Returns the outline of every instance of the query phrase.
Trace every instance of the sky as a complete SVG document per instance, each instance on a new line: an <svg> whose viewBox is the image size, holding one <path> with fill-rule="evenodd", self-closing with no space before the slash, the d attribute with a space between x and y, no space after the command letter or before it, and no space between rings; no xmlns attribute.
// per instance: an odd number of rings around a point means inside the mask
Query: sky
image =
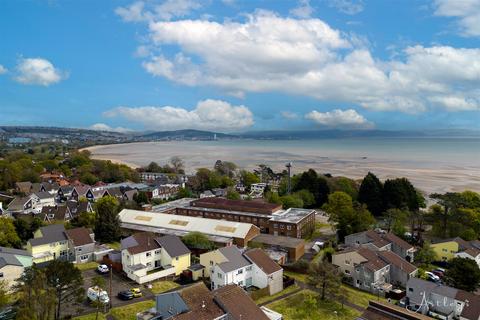
<svg viewBox="0 0 480 320"><path fill-rule="evenodd" d="M118 1L2 0L0 4L0 125L34 125L85 128L114 131L195 129L228 132L259 130L361 129L403 130L464 129L480 130L480 0L243 0L172 0Z"/></svg>

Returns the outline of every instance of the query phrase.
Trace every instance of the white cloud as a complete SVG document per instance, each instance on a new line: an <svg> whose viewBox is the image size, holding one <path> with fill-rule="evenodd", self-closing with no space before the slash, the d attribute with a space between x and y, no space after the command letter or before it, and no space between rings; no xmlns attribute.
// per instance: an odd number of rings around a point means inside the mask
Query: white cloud
<svg viewBox="0 0 480 320"><path fill-rule="evenodd" d="M6 73L8 70L2 65L0 65L0 75Z"/></svg>
<svg viewBox="0 0 480 320"><path fill-rule="evenodd" d="M298 114L293 112L287 111L283 111L280 113L283 118L290 120L298 119Z"/></svg>
<svg viewBox="0 0 480 320"><path fill-rule="evenodd" d="M360 13L364 8L364 4L362 0L327 0L329 6L335 8L339 11L346 14L350 15L354 15Z"/></svg>
<svg viewBox="0 0 480 320"><path fill-rule="evenodd" d="M305 115L305 118L314 122L322 126L338 128L372 128L373 124L355 110L351 109L343 110L336 109L326 112L320 112L315 110L310 112Z"/></svg>
<svg viewBox="0 0 480 320"><path fill-rule="evenodd" d="M310 0L299 0L299 5L295 8L291 10L290 9L290 14L300 18L309 18L312 14L314 11L313 7L310 4Z"/></svg>
<svg viewBox="0 0 480 320"><path fill-rule="evenodd" d="M193 0L166 0L159 4L153 4L142 1L138 1L126 7L119 7L115 9L115 13L121 17L125 22L139 22L152 21L153 19L168 20L177 17L183 17L188 15L193 11L201 8L201 4Z"/></svg>
<svg viewBox="0 0 480 320"><path fill-rule="evenodd" d="M237 131L254 125L253 115L249 109L243 105L237 106L233 106L226 101L208 99L198 102L194 110L188 110L183 108L168 106L158 107L154 106L134 107L118 107L104 113L106 117L121 117L142 124L145 128L155 130L188 129L215 130L224 131Z"/></svg>
<svg viewBox="0 0 480 320"><path fill-rule="evenodd" d="M375 59L363 41L331 27L321 20L313 18L301 19L280 16L271 12L260 10L246 16L245 22L228 20L221 22L202 20L152 21L148 26L151 52L163 52L162 55L150 55L142 64L145 70L155 76L166 78L174 82L190 86L213 86L239 98L250 92L278 92L312 97L321 101L349 103L373 110L396 110L409 113L418 113L437 107L453 111L476 107L474 102L480 99L478 84L480 80L480 49L466 49L447 46L435 46L431 47L415 46L404 48L401 53L390 60ZM174 52L162 50L164 46L172 47ZM447 99L440 97L456 97L461 100ZM466 101L456 106L454 101Z"/></svg>
<svg viewBox="0 0 480 320"><path fill-rule="evenodd" d="M17 82L24 84L39 85L48 86L59 82L69 76L64 72L54 67L54 65L49 61L45 59L39 58L22 58L16 67L16 74L14 78Z"/></svg>
<svg viewBox="0 0 480 320"><path fill-rule="evenodd" d="M127 128L121 127L112 127L104 123L97 123L89 127L89 129L99 131L104 131L115 132L124 133L134 131L132 130Z"/></svg>
<svg viewBox="0 0 480 320"><path fill-rule="evenodd" d="M434 0L435 8L434 14L438 16L457 18L460 33L465 36L469 36L476 37L480 36L480 0Z"/></svg>

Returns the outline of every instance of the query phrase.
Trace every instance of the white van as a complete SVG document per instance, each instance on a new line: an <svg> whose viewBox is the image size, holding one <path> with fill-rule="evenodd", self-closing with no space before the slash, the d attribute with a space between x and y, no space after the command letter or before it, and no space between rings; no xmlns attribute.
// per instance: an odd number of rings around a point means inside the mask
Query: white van
<svg viewBox="0 0 480 320"><path fill-rule="evenodd" d="M104 304L108 304L109 302L109 298L108 293L104 290L96 286L88 288L87 292L87 296L90 301L95 302L99 301L100 303Z"/></svg>

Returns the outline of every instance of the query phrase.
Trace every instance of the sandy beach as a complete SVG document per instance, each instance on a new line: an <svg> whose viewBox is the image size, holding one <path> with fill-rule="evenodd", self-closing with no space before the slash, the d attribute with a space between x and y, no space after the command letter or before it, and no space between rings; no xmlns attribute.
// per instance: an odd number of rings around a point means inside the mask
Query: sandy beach
<svg viewBox="0 0 480 320"><path fill-rule="evenodd" d="M282 170L287 162L293 162L293 172L297 173L313 167L318 172L359 179L369 171L373 171L381 179L400 177L408 177L417 188L427 193L472 190L480 192L480 152L476 141L462 149L458 141L452 143L456 150L444 151L444 145L433 148L429 142L424 145L415 146L416 150L411 150L411 143L407 145L400 141L389 142L383 146L381 141L376 141L372 147L367 146L358 148L362 141L319 142L305 141L177 141L173 142L150 142L96 146L87 148L95 159L109 160L136 168L148 164L151 160L163 165L173 156L179 156L185 161L187 172L192 174L197 168L204 167L211 168L217 159L235 162L240 168L252 169L262 163L270 166L275 170Z"/></svg>

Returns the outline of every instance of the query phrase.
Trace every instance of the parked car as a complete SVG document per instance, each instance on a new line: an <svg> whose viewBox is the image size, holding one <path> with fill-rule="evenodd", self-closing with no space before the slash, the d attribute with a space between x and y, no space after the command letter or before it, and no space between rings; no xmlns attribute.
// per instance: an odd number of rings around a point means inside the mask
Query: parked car
<svg viewBox="0 0 480 320"><path fill-rule="evenodd" d="M111 301L110 300L107 292L99 287L95 286L96 287L92 287L88 288L87 293L87 297L90 301L95 302L99 301L99 302L103 304L107 304Z"/></svg>
<svg viewBox="0 0 480 320"><path fill-rule="evenodd" d="M444 272L443 272L439 270L435 269L436 270L431 271L432 273L440 278L443 278L444 276Z"/></svg>
<svg viewBox="0 0 480 320"><path fill-rule="evenodd" d="M101 274L105 274L109 272L109 270L108 266L104 264L100 264L97 268L97 272Z"/></svg>
<svg viewBox="0 0 480 320"><path fill-rule="evenodd" d="M126 290L118 293L117 297L122 300L132 300L134 298L134 294L130 290Z"/></svg>
<svg viewBox="0 0 480 320"><path fill-rule="evenodd" d="M431 272L425 272L426 278L428 281L435 282L440 282L440 277Z"/></svg>
<svg viewBox="0 0 480 320"><path fill-rule="evenodd" d="M133 288L130 290L134 297L142 297L143 294L139 288Z"/></svg>

